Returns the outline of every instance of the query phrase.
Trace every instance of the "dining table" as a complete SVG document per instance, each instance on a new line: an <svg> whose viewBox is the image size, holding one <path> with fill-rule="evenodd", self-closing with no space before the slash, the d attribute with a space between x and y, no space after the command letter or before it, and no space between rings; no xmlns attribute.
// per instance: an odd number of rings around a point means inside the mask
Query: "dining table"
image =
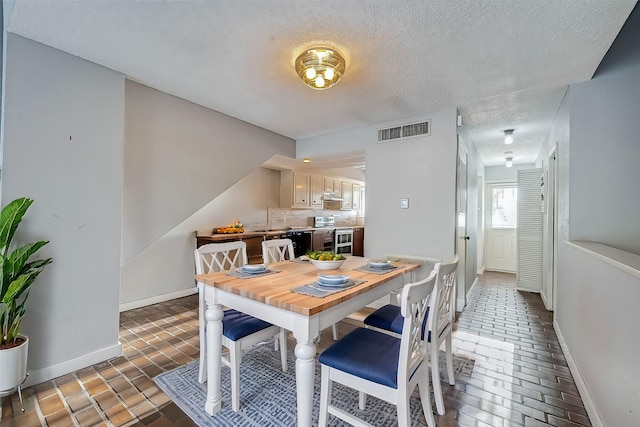
<svg viewBox="0 0 640 427"><path fill-rule="evenodd" d="M296 259L273 263L266 266L270 274L250 275L233 275L233 270L197 275L196 280L203 284L206 325L206 350L207 390L205 411L212 416L222 408L220 385L221 372L222 330L223 307L231 308L256 317L292 332L296 342L294 353L296 357L295 367L297 402L297 425L303 427L312 425L312 414L315 378L316 339L321 331L371 303L384 297L413 279L413 272L419 268L419 264L396 262L390 263L394 268L381 273L370 269L367 258L348 256L343 265L338 270L320 270L311 263ZM356 284L351 287L322 297L299 293L294 290L316 283L319 273L348 276Z"/></svg>

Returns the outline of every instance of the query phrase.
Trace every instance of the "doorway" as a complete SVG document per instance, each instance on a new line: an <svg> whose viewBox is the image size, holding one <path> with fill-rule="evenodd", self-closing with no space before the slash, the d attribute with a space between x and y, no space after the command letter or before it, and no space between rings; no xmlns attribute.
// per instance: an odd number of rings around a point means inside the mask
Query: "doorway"
<svg viewBox="0 0 640 427"><path fill-rule="evenodd" d="M542 251L543 256L542 261L542 284L541 297L547 310L554 311L555 307L555 292L557 256L557 185L557 143L548 154L546 164L543 164L542 193L542 212L543 216Z"/></svg>
<svg viewBox="0 0 640 427"><path fill-rule="evenodd" d="M486 245L485 258L487 270L515 273L517 265L517 181L494 181L487 183L486 200L486 221L485 225L486 235Z"/></svg>
<svg viewBox="0 0 640 427"><path fill-rule="evenodd" d="M456 252L458 259L458 263L456 285L456 309L459 313L463 310L466 304L467 291L466 286L466 259L467 245L469 238L467 234L467 199L468 195L467 186L467 151L459 135L458 138L458 156L457 169L456 192L457 197L456 204Z"/></svg>

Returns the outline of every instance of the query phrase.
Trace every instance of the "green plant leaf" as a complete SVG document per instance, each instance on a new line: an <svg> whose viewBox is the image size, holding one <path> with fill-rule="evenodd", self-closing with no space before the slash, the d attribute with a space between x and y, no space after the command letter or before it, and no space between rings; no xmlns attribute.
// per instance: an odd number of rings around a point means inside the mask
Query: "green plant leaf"
<svg viewBox="0 0 640 427"><path fill-rule="evenodd" d="M33 199L24 198L20 198L11 202L0 211L0 254L5 255L9 247L16 230L24 215L29 207L33 203Z"/></svg>

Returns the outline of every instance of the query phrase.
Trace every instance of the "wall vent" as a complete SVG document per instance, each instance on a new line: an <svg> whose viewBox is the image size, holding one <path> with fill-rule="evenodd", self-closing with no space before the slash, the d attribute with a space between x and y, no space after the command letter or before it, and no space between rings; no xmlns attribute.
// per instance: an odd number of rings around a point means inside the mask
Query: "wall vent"
<svg viewBox="0 0 640 427"><path fill-rule="evenodd" d="M384 142L420 136L430 136L430 120L422 122L409 124L378 130L378 142Z"/></svg>

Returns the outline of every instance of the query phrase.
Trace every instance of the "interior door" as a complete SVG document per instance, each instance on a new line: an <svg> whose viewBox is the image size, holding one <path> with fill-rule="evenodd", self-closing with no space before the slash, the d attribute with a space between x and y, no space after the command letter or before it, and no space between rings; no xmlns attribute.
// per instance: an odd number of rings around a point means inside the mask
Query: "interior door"
<svg viewBox="0 0 640 427"><path fill-rule="evenodd" d="M486 222L485 226L486 234L485 242L486 246L485 257L487 270L516 273L517 264L517 185L515 181L502 181L500 182L492 182L487 184L486 215Z"/></svg>
<svg viewBox="0 0 640 427"><path fill-rule="evenodd" d="M467 243L469 239L466 228L467 224L467 151L459 138L458 144L457 185L457 198L456 205L457 203L456 251L458 259L458 266L456 282L456 310L461 312L466 304L466 255Z"/></svg>

